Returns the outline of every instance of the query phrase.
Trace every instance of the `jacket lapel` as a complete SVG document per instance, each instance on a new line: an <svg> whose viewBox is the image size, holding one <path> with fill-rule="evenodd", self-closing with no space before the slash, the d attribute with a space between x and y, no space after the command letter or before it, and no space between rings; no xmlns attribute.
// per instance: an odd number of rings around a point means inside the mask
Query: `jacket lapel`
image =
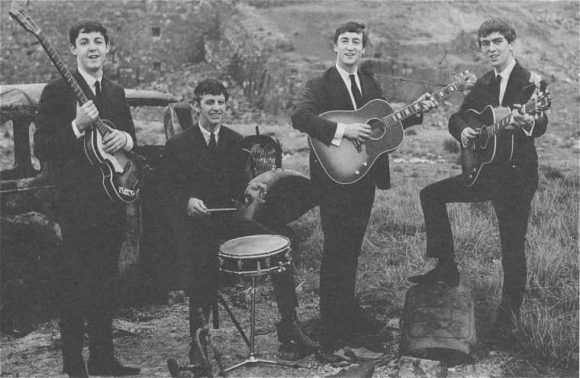
<svg viewBox="0 0 580 378"><path fill-rule="evenodd" d="M73 72L73 76L81 88L86 97L93 101L97 100L96 99L94 94L92 90L78 71L79 70L77 70ZM102 92L102 94L104 94L103 90L105 89L101 88Z"/></svg>
<svg viewBox="0 0 580 378"><path fill-rule="evenodd" d="M517 103L523 104L528 101L534 89L534 84L529 82L529 72L522 67L517 61L508 81L502 104L507 104L509 105ZM527 88L523 90L522 88Z"/></svg>
<svg viewBox="0 0 580 378"><path fill-rule="evenodd" d="M335 66L329 69L329 78L328 83L329 89L328 93L334 94L333 109L348 110L354 110L348 89L345 84L337 70Z"/></svg>

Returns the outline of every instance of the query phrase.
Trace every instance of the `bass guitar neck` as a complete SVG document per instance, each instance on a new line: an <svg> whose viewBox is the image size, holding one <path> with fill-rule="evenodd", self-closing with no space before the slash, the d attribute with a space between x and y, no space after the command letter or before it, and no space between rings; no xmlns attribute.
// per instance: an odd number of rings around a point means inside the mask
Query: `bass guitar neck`
<svg viewBox="0 0 580 378"><path fill-rule="evenodd" d="M99 116L91 129L86 132L84 139L84 150L88 160L94 165L98 166L102 174L102 182L103 188L110 199L124 203L132 203L138 199L142 182L142 168L140 162L134 154L121 150L111 154L105 152L102 147L102 138L109 134L114 126L110 121L102 120ZM9 12L10 16L15 20L26 30L35 36L60 74L74 93L79 103L84 104L90 100L86 95L49 40L45 37L37 23L26 13L24 6L17 1L13 1Z"/></svg>

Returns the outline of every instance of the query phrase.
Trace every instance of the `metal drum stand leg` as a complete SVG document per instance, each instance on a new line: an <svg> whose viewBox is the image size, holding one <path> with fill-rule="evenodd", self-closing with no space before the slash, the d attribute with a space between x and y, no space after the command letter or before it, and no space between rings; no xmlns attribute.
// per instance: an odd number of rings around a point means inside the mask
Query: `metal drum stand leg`
<svg viewBox="0 0 580 378"><path fill-rule="evenodd" d="M253 275L251 278L251 317L250 340L250 353L249 357L245 360L229 368L225 369L226 373L233 370L248 364L252 364L261 363L277 365L283 366L287 366L287 364L270 360L261 359L256 357L255 348L255 287L255 279L256 279Z"/></svg>

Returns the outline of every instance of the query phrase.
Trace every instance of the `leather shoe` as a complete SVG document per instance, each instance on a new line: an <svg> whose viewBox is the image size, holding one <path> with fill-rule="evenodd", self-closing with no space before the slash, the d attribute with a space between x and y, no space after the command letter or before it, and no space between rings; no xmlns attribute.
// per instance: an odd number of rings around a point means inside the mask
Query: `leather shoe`
<svg viewBox="0 0 580 378"><path fill-rule="evenodd" d="M316 358L318 362L325 364L330 364L345 361L344 358L343 358L338 355L334 354L332 350L326 349L321 349L316 352L315 357Z"/></svg>
<svg viewBox="0 0 580 378"><path fill-rule="evenodd" d="M140 373L140 368L135 367L123 366L120 362L115 359L108 361L101 362L91 361L89 358L88 367L88 371L90 375L114 376L118 377L136 375Z"/></svg>
<svg viewBox="0 0 580 378"><path fill-rule="evenodd" d="M71 378L83 378L88 377L88 374L84 363L82 360L71 364L67 364L67 366L65 366L63 370L65 374L66 374Z"/></svg>
<svg viewBox="0 0 580 378"><path fill-rule="evenodd" d="M443 263L440 260L435 267L435 268L425 274L412 276L408 278L408 282L409 281L416 284L433 283L440 283L448 285L452 287L458 287L460 278L459 273L457 266L455 262L451 262Z"/></svg>
<svg viewBox="0 0 580 378"><path fill-rule="evenodd" d="M290 343L292 342L298 346L304 352L310 353L320 349L320 344L314 341L308 336L303 332L298 323L295 319L289 320L282 319L282 321L276 325L278 337L279 341L284 344Z"/></svg>

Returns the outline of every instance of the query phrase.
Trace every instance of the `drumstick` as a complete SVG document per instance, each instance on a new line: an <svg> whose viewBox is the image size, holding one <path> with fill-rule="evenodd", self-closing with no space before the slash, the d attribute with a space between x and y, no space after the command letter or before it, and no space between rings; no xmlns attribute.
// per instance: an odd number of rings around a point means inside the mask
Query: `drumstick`
<svg viewBox="0 0 580 378"><path fill-rule="evenodd" d="M212 209L207 209L207 212L222 212L235 211L238 209L236 208L214 208Z"/></svg>

